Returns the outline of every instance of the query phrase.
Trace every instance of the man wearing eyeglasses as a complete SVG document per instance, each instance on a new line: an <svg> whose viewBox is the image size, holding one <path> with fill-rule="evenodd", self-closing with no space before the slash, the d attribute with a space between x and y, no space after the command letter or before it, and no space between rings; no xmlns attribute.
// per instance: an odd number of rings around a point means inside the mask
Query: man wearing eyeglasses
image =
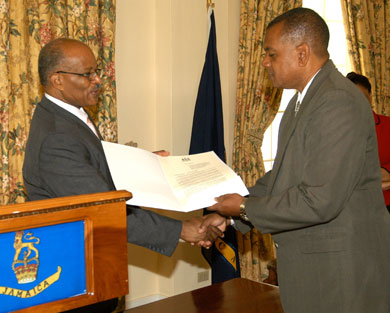
<svg viewBox="0 0 390 313"><path fill-rule="evenodd" d="M45 92L44 96L36 108L32 119L23 168L24 183L29 200L35 200L116 190L114 185L101 143L102 137L84 108L97 104L101 84L100 71L97 67L96 59L88 46L76 40L62 38L50 42L41 50L38 63L40 80ZM128 207L127 225L129 242L145 247L165 255L171 255L175 249L179 239L205 246L210 246L212 241L223 233L216 227L206 230L200 227L203 218L197 217L181 222L140 208ZM116 301L111 301L84 308L79 312L109 312L115 307ZM219 226L224 231L224 224Z"/></svg>

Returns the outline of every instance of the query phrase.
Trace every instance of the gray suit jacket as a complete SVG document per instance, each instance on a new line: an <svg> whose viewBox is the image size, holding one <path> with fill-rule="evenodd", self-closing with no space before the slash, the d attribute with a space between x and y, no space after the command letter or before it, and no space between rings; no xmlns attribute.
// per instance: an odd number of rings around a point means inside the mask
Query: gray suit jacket
<svg viewBox="0 0 390 313"><path fill-rule="evenodd" d="M314 79L304 98L296 117L294 111L296 95L290 102L281 121L277 154L273 168L252 187L245 207L252 225L264 233L272 233L277 249L278 276L282 303L286 313L326 313L390 312L390 217L385 206L381 189L381 178L374 121L370 105L356 86L338 72L332 62L328 61ZM251 226L238 222L237 227L245 233Z"/></svg>
<svg viewBox="0 0 390 313"><path fill-rule="evenodd" d="M115 189L102 146L100 141L84 122L75 116L50 101L44 97L35 110L30 129L23 168L23 178L29 200L35 200L82 194L110 191ZM180 221L159 215L152 212L135 207L128 206L127 226L128 242L143 246L166 255L171 255L175 249L181 232L182 225Z"/></svg>

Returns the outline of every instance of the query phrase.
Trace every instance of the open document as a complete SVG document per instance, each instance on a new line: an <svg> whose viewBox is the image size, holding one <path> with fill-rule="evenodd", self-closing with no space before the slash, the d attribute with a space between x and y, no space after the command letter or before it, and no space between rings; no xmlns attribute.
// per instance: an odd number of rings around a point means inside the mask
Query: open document
<svg viewBox="0 0 390 313"><path fill-rule="evenodd" d="M184 156L174 156L162 157L148 151L128 146L102 141L103 146L111 173L117 190L129 190L134 196L126 203L140 206L186 212L203 208L213 205L217 196L229 193L238 193L243 196L247 195L248 191L241 179L237 174L216 156L215 152L209 152Z"/></svg>

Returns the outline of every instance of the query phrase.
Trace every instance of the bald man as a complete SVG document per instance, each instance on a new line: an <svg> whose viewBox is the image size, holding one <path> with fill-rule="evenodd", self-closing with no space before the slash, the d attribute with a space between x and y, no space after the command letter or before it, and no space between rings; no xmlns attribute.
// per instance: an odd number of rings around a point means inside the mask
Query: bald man
<svg viewBox="0 0 390 313"><path fill-rule="evenodd" d="M97 105L101 83L101 70L97 68L97 63L94 55L88 46L77 40L62 38L52 41L42 48L38 62L40 80L45 92L43 99L38 103L32 119L23 168L23 178L29 200L35 200L116 190L113 182L101 143L102 137L84 108ZM206 231L200 227L203 218L195 217L183 222L135 207L128 206L127 219L127 236L128 242L136 244L168 256L172 254L181 238L188 242L210 246L212 240L222 233L215 227ZM114 300L80 309L76 312L111 312L117 302ZM219 227L224 230L224 220Z"/></svg>

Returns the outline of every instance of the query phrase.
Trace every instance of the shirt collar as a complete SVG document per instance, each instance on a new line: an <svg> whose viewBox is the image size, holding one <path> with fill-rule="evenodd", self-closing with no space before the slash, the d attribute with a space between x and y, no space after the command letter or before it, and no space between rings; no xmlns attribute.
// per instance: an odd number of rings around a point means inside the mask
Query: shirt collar
<svg viewBox="0 0 390 313"><path fill-rule="evenodd" d="M55 104L77 117L85 123L87 124L88 115L82 107L78 108L72 105L66 103L46 93L45 92L45 97Z"/></svg>
<svg viewBox="0 0 390 313"><path fill-rule="evenodd" d="M320 68L307 84L303 90L302 93L298 91L298 100L301 104L303 100L303 99L305 96L312 82L321 69Z"/></svg>

